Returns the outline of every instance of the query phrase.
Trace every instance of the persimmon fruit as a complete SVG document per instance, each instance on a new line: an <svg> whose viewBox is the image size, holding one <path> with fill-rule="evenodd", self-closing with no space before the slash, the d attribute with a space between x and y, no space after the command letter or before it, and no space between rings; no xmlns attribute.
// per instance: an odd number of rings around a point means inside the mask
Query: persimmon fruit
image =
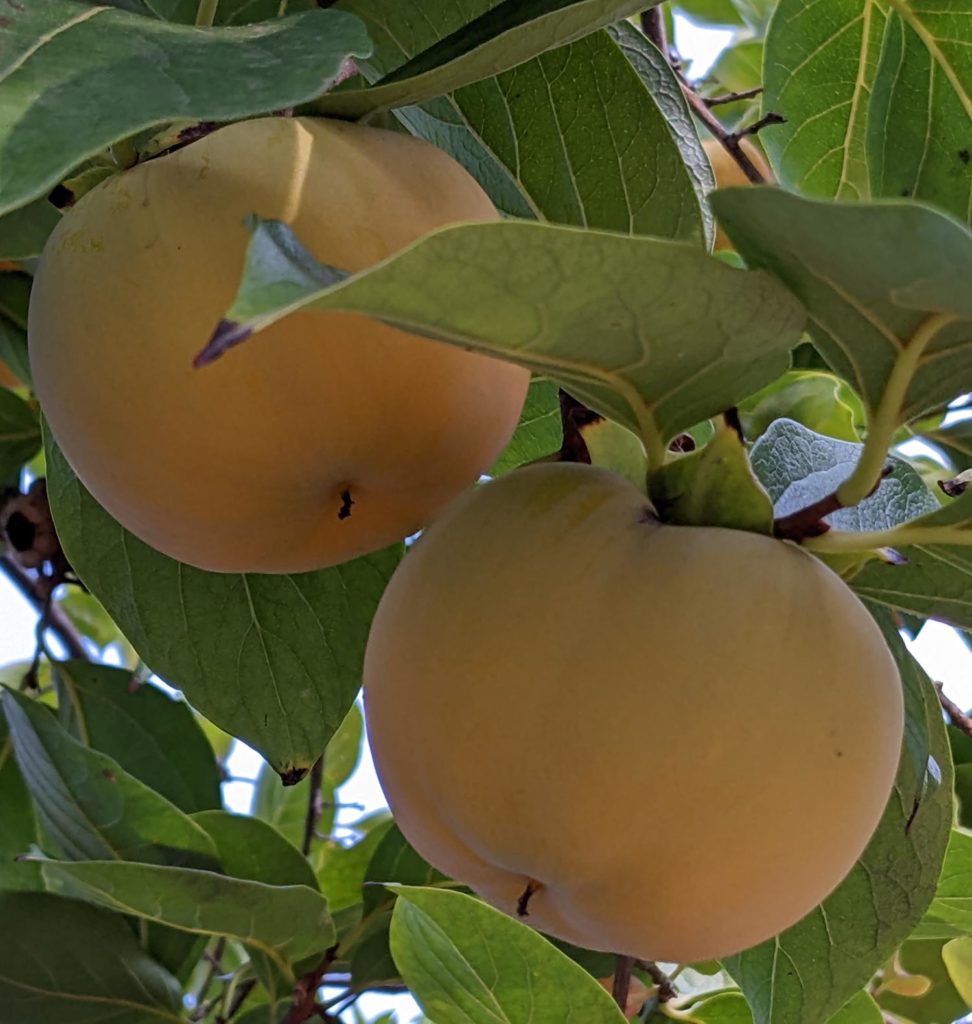
<svg viewBox="0 0 972 1024"><path fill-rule="evenodd" d="M878 626L846 584L825 565L791 543L735 529L662 525L637 487L603 470L582 465L546 464L524 468L464 494L434 523L405 557L385 591L371 629L364 669L366 722L378 774L399 827L422 856L496 906L578 946L682 964L723 957L763 941L793 925L832 892L862 854L888 804L903 736L903 692L897 666Z"/></svg>
<svg viewBox="0 0 972 1024"><path fill-rule="evenodd" d="M166 156L144 162L98 185L65 214L46 246L35 277L27 326L35 388L55 438L81 481L117 520L152 547L191 565L215 571L288 573L334 565L401 539L423 526L490 465L514 431L530 376L523 368L403 332L358 314L307 311L290 315L203 368L192 366L236 294L250 235L243 221L249 213L286 222L319 260L354 273L384 259L430 231L454 222L497 219L497 211L474 179L447 154L409 135L325 119L272 117L234 123Z"/></svg>

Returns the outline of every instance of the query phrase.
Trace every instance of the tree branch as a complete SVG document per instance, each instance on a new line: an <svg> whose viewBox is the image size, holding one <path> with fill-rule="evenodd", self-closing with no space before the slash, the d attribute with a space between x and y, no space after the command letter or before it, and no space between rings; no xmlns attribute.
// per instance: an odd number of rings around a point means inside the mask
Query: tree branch
<svg viewBox="0 0 972 1024"><path fill-rule="evenodd" d="M299 980L293 991L292 1004L284 1024L303 1024L318 1011L316 1000L316 994L328 970L336 958L339 945L335 944L326 951L322 960L317 967ZM324 1019L330 1019L328 1014Z"/></svg>
<svg viewBox="0 0 972 1024"><path fill-rule="evenodd" d="M35 609L45 622L46 626L55 634L72 659L90 660L80 635L61 608L39 590L36 580L9 555L4 554L0 556L0 569Z"/></svg>
<svg viewBox="0 0 972 1024"><path fill-rule="evenodd" d="M619 954L616 957L615 967L612 984L612 996L623 1013L625 1012L628 998L633 968L635 961L633 957Z"/></svg>
<svg viewBox="0 0 972 1024"><path fill-rule="evenodd" d="M676 997L677 993L673 981L655 962L639 960L634 965L647 973L658 987L658 998L661 1003L669 1002Z"/></svg>
<svg viewBox="0 0 972 1024"><path fill-rule="evenodd" d="M740 145L741 134L728 131L711 111L702 96L679 75L683 93L692 110L709 131L720 143L732 157L750 181L755 184L765 183L765 178ZM750 130L743 134L752 134Z"/></svg>
<svg viewBox="0 0 972 1024"><path fill-rule="evenodd" d="M944 693L942 682L935 682L935 686L941 706L948 716L954 726L970 739L972 739L972 716L965 712Z"/></svg>
<svg viewBox="0 0 972 1024"><path fill-rule="evenodd" d="M316 832L316 827L323 811L322 790L324 755L320 756L311 768L309 781L310 785L301 851L305 856L309 855Z"/></svg>
<svg viewBox="0 0 972 1024"><path fill-rule="evenodd" d="M727 104L746 99L754 98L759 95L764 91L764 87L761 85L748 89L719 95L710 97L703 97L703 102L710 108L715 106Z"/></svg>
<svg viewBox="0 0 972 1024"><path fill-rule="evenodd" d="M643 33L659 50L663 55L668 56L668 48L663 9L660 3L640 15L640 23Z"/></svg>

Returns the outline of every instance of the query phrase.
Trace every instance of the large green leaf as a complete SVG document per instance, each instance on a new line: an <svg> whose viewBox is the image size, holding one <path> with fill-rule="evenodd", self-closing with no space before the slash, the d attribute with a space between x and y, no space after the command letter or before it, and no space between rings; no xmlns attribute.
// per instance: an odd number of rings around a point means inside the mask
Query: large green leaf
<svg viewBox="0 0 972 1024"><path fill-rule="evenodd" d="M21 854L26 853L31 845L37 841L37 826L31 799L14 755L12 741L4 718L0 716L0 864L8 863Z"/></svg>
<svg viewBox="0 0 972 1024"><path fill-rule="evenodd" d="M363 89L340 91L320 99L316 105L322 113L355 118L391 108L420 103L518 66L553 47L578 40L645 7L644 0L506 0L497 4L477 4L471 12L474 20L469 20L463 7L441 5L462 20L453 32L421 51L377 84ZM423 20L433 17L428 8L414 5L409 14ZM358 10L349 3L342 6Z"/></svg>
<svg viewBox="0 0 972 1024"><path fill-rule="evenodd" d="M391 926L391 950L401 974L429 1017L439 1024L521 1024L533 1020L556 1022L582 1021L586 1024L620 1024L624 1019L608 993L592 977L535 931L464 893L431 888L400 887Z"/></svg>
<svg viewBox="0 0 972 1024"><path fill-rule="evenodd" d="M184 693L194 707L219 726L260 750L284 777L296 782L316 759L345 716L360 687L361 667L368 628L379 598L402 553L400 545L328 570L287 576L218 574L201 571L167 558L130 535L98 505L73 474L56 445L48 441L48 492L61 543L74 568L105 607L148 665Z"/></svg>
<svg viewBox="0 0 972 1024"><path fill-rule="evenodd" d="M48 237L60 219L60 213L45 197L0 217L0 259L9 260L23 260L39 256Z"/></svg>
<svg viewBox="0 0 972 1024"><path fill-rule="evenodd" d="M216 865L216 850L208 834L167 800L124 771L115 760L78 742L61 727L49 708L7 689L0 696L19 766L43 828L67 858L78 860L123 859L155 863Z"/></svg>
<svg viewBox="0 0 972 1024"><path fill-rule="evenodd" d="M888 614L879 610L875 615L898 664L904 686L906 716L905 747L892 795L883 817L862 858L833 894L799 923L769 941L726 960L725 965L749 999L756 1024L818 1024L837 1011L868 980L918 923L933 897L947 845L952 818L952 777L948 743L936 694L927 676L906 650Z"/></svg>
<svg viewBox="0 0 972 1024"><path fill-rule="evenodd" d="M700 200L712 188L711 174L677 82L666 60L631 26L623 23L539 56L504 73L470 85L422 105L405 107L396 113L409 129L450 153L478 178L500 208L517 216L665 237L701 239ZM347 0L341 6L361 17L375 41L375 53L361 68L372 81L396 68L423 49L445 38L466 17L498 7L495 0L467 0L462 6L442 0L433 5L415 0Z"/></svg>
<svg viewBox="0 0 972 1024"><path fill-rule="evenodd" d="M142 129L174 120L229 121L302 103L322 93L332 85L348 57L367 56L371 47L362 23L343 11L317 10L251 27L204 30L162 22L106 7L82 5L70 0L45 0L41 3L9 5L0 24L0 213L15 209L44 194L77 164L115 142Z"/></svg>
<svg viewBox="0 0 972 1024"><path fill-rule="evenodd" d="M318 883L312 867L296 847L285 839L277 830L257 818L234 814L220 810L209 810L193 814L193 820L207 832L215 844L222 867L226 874L237 878L280 886L301 885L318 891Z"/></svg>
<svg viewBox="0 0 972 1024"><path fill-rule="evenodd" d="M182 1024L181 995L179 983L142 950L127 923L118 915L47 893L0 893L0 1024L157 1024Z"/></svg>
<svg viewBox="0 0 972 1024"><path fill-rule="evenodd" d="M718 218L749 265L771 269L799 297L809 312L809 329L815 344L833 368L856 388L871 415L884 415L893 427L935 409L972 387L972 294L966 283L972 276L972 231L945 215L915 203L891 202L864 204L810 200L772 188L738 188L719 191L711 197Z"/></svg>
<svg viewBox="0 0 972 1024"><path fill-rule="evenodd" d="M132 685L132 674L127 671L81 661L68 661L56 665L55 678L61 698L59 707L62 723L82 742L115 759L123 769L187 813L220 807L220 774L211 747L187 704L171 698L152 685Z"/></svg>
<svg viewBox="0 0 972 1024"><path fill-rule="evenodd" d="M937 926L943 926L939 933L942 938L954 935L972 935L972 834L953 829L942 872L935 892L935 896L922 923L923 934L931 934Z"/></svg>
<svg viewBox="0 0 972 1024"><path fill-rule="evenodd" d="M966 221L972 213L972 173L967 126L972 112L972 53L967 43L972 36L972 10L965 4L908 0L818 0L810 6L803 0L780 0L766 40L764 108L783 115L785 123L761 135L783 184L806 193L852 199L904 195L930 200Z"/></svg>
<svg viewBox="0 0 972 1024"><path fill-rule="evenodd" d="M14 392L0 386L0 483L7 480L39 451L42 443L40 423L36 409Z"/></svg>
<svg viewBox="0 0 972 1024"><path fill-rule="evenodd" d="M663 461L665 439L726 408L773 379L786 368L787 353L799 338L804 312L791 295L767 274L734 269L690 245L523 222L454 226L429 235L388 261L348 279L319 266L283 224L260 220L249 248L243 283L222 339L243 336L299 308L355 310L418 333L512 360L559 381L583 403L639 433L656 463Z"/></svg>
<svg viewBox="0 0 972 1024"><path fill-rule="evenodd" d="M326 900L315 890L303 885L280 886L239 879L194 869L119 862L90 861L85 863L45 861L42 869L50 889L62 888L68 893L113 910L194 934L216 934L238 941L267 958L286 977L291 974L290 965L296 960L327 949L334 941L334 929L327 912Z"/></svg>

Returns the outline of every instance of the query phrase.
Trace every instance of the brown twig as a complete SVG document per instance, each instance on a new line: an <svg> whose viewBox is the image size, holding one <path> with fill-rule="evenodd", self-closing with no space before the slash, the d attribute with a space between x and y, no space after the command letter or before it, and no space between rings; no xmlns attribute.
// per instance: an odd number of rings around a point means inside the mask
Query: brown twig
<svg viewBox="0 0 972 1024"><path fill-rule="evenodd" d="M59 639L72 659L90 660L85 648L80 635L61 608L50 600L49 596L42 593L37 581L9 555L2 554L0 558L0 569L40 615L45 624Z"/></svg>
<svg viewBox="0 0 972 1024"><path fill-rule="evenodd" d="M309 855L316 832L316 826L323 812L322 788L324 759L322 754L311 768L309 781L310 785L301 850L305 856Z"/></svg>
<svg viewBox="0 0 972 1024"><path fill-rule="evenodd" d="M329 968L337 957L338 944L334 944L326 951L322 960L313 970L299 980L293 991L291 1007L285 1020L285 1024L302 1024L319 1011L316 1002L316 994Z"/></svg>
<svg viewBox="0 0 972 1024"><path fill-rule="evenodd" d="M637 960L635 966L647 973L658 988L658 1002L663 1003L668 1002L675 998L677 994L675 986L671 978L653 961Z"/></svg>
<svg viewBox="0 0 972 1024"><path fill-rule="evenodd" d="M618 954L616 958L612 984L612 996L623 1013L626 1009L635 959L627 955Z"/></svg>
<svg viewBox="0 0 972 1024"><path fill-rule="evenodd" d="M659 49L661 53L667 56L667 41L663 9L660 3L640 15L640 22L641 28L646 37Z"/></svg>
<svg viewBox="0 0 972 1024"><path fill-rule="evenodd" d="M750 181L755 184L765 183L765 177L741 147L739 142L743 134L728 131L711 111L705 100L684 78L679 78L683 93L692 110L709 131L720 143L732 157Z"/></svg>
<svg viewBox="0 0 972 1024"><path fill-rule="evenodd" d="M965 712L948 697L944 692L942 683L936 681L935 686L941 706L948 716L954 726L970 739L972 739L972 715Z"/></svg>
<svg viewBox="0 0 972 1024"><path fill-rule="evenodd" d="M748 89L719 95L710 97L703 97L703 101L709 108L759 96L765 88L761 85Z"/></svg>
<svg viewBox="0 0 972 1024"><path fill-rule="evenodd" d="M746 136L754 136L764 128L786 123L786 118L779 114L774 112L769 112L738 132L733 133L738 140Z"/></svg>
<svg viewBox="0 0 972 1024"><path fill-rule="evenodd" d="M823 521L825 517L844 507L835 491L788 515L776 518L773 525L774 535L779 538L798 542L808 538L820 536L831 528L829 524ZM873 494L882 481L894 471L894 465L888 464L883 468L879 481L871 493Z"/></svg>

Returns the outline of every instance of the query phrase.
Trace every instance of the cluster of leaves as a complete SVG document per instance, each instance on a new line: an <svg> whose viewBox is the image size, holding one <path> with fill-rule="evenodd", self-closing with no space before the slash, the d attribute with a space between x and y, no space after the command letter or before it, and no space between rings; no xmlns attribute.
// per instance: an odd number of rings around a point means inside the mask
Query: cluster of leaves
<svg viewBox="0 0 972 1024"><path fill-rule="evenodd" d="M679 965L674 1002L652 981L640 1019L674 1014L707 1024L878 1024L883 1013L918 1024L953 1021L972 1001L972 740L944 725L934 687L903 646L897 627L935 617L972 632L972 497L948 498L934 485L972 468L972 428L955 410L972 383L970 278L972 5L885 0L683 0L639 21L643 0L346 0L320 8L309 0L108 0L20 0L0 16L0 261L0 360L17 380L0 391L0 487L43 475L65 561L85 585L44 590L70 577L27 571L19 552L0 553L0 565L43 610L36 664L4 673L0 743L0 1024L88 1021L95 1005L120 1024L185 1019L297 1024L321 1012L315 993L326 982L337 1014L363 991L411 989L432 1021L620 1021L620 1012L594 979L611 974L613 958L555 945L472 898L421 860L384 813L361 819L350 842L333 839L335 791L355 766L363 732L355 702L369 620L402 550L388 550L337 568L289 577L215 575L180 565L140 543L95 503L43 429L31 392L26 333L30 275L60 210L106 177L184 142L198 126L283 110L374 121L427 138L466 165L510 219L438 231L375 269L348 278L318 264L282 224L255 221L248 266L229 317L237 339L299 309L347 309L526 365L536 374L518 431L493 474L557 451L561 443L560 387L606 418L583 429L589 458L644 483L665 520L780 533L782 522L844 574L881 623L906 685L907 733L898 778L882 823L856 869L817 910L776 939L715 965ZM784 189L713 190L693 112L712 130L741 130L769 112L783 120L759 136ZM647 36L672 38L675 13L733 30L732 40L703 82L693 82ZM221 766L234 736L266 756L249 817L221 809ZM896 456L884 475L889 449L916 437L939 453L942 463ZM745 263L707 254L717 216ZM72 661L48 654L48 635L85 638ZM144 681L149 669L182 691L188 705Z"/></svg>

